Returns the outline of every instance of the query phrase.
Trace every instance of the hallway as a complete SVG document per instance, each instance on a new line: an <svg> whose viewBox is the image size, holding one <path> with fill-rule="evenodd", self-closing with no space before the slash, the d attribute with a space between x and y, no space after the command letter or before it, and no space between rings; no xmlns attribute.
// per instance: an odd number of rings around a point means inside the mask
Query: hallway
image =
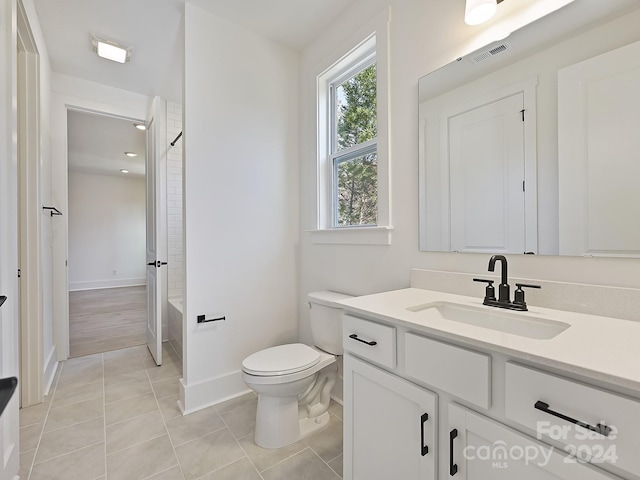
<svg viewBox="0 0 640 480"><path fill-rule="evenodd" d="M252 393L186 416L181 415L176 403L179 397L178 380L182 376L180 359L170 346L164 344L164 363L161 367L156 367L145 345L71 359L60 365L51 393L43 403L20 411L21 479L28 480L190 480L194 479L223 480L289 480L303 478L311 480L335 480L342 477L342 407L332 401L330 424L326 429L285 448L274 450L259 449L253 441L257 397Z"/></svg>

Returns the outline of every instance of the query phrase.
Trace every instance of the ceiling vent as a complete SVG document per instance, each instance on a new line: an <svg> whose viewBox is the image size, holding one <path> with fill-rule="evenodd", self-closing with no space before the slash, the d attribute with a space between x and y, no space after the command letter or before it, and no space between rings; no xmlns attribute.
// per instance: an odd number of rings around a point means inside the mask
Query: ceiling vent
<svg viewBox="0 0 640 480"><path fill-rule="evenodd" d="M504 52L511 48L510 44L507 42L502 42L495 46L483 50L478 52L472 56L468 57L469 61L475 64L477 64Z"/></svg>

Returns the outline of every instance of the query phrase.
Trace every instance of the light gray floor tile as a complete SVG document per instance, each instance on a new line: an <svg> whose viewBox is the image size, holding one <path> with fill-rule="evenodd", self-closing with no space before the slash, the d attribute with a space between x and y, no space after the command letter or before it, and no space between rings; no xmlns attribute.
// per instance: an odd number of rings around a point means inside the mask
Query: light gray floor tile
<svg viewBox="0 0 640 480"><path fill-rule="evenodd" d="M257 470L261 472L298 453L308 447L304 441L299 441L285 447L277 449L265 449L256 445L254 441L254 435L253 432L239 440L240 445L245 451L255 466Z"/></svg>
<svg viewBox="0 0 640 480"><path fill-rule="evenodd" d="M26 480L29 478L29 474L31 469L36 452L36 450L31 450L26 452L20 452L20 460L19 475L21 479Z"/></svg>
<svg viewBox="0 0 640 480"><path fill-rule="evenodd" d="M170 442L169 437L166 435L141 444L107 455L107 476L109 480L125 480L142 479L167 470L177 464L176 456Z"/></svg>
<svg viewBox="0 0 640 480"><path fill-rule="evenodd" d="M212 473L201 478L200 480L262 480L262 478L250 461L245 457Z"/></svg>
<svg viewBox="0 0 640 480"><path fill-rule="evenodd" d="M290 458L261 473L264 480L283 480L302 479L325 480L336 480L341 478L310 449L306 449Z"/></svg>
<svg viewBox="0 0 640 480"><path fill-rule="evenodd" d="M176 466L168 470L149 477L144 480L184 480L184 476L180 467Z"/></svg>
<svg viewBox="0 0 640 480"><path fill-rule="evenodd" d="M179 380L176 378L172 378L170 379L157 382L152 385L156 398L160 399L179 394Z"/></svg>
<svg viewBox="0 0 640 480"><path fill-rule="evenodd" d="M49 409L49 403L42 403L28 407L19 409L19 425L22 427L38 424L44 423Z"/></svg>
<svg viewBox="0 0 640 480"><path fill-rule="evenodd" d="M35 463L38 464L58 456L66 454L84 447L104 442L104 425L103 418L101 417L43 434L40 443L36 457Z"/></svg>
<svg viewBox="0 0 640 480"><path fill-rule="evenodd" d="M221 414L221 416L225 423L236 438L241 438L254 431L255 429L255 421L257 405L257 398L255 402L247 402L237 408Z"/></svg>
<svg viewBox="0 0 640 480"><path fill-rule="evenodd" d="M141 378L134 380L126 381L105 385L105 403L109 403L141 395L152 392L151 386L147 378Z"/></svg>
<svg viewBox="0 0 640 480"><path fill-rule="evenodd" d="M156 411L158 407L154 396L151 392L147 394L115 402L105 405L106 419L106 425L112 425L112 424L128 420L137 416Z"/></svg>
<svg viewBox="0 0 640 480"><path fill-rule="evenodd" d="M176 417L166 421L166 425L174 447L176 447L225 427L224 423L218 414L215 408L211 407L185 416Z"/></svg>
<svg viewBox="0 0 640 480"><path fill-rule="evenodd" d="M220 468L244 456L244 452L228 429L224 428L176 448L176 452L184 475L187 480L193 480Z"/></svg>
<svg viewBox="0 0 640 480"><path fill-rule="evenodd" d="M123 382L135 380L148 379L147 375L146 370L142 369L136 370L127 370L115 373L105 374L104 381L105 385L110 385Z"/></svg>
<svg viewBox="0 0 640 480"><path fill-rule="evenodd" d="M65 390L69 388L85 385L98 382L101 383L103 379L103 368L101 363L94 365L90 365L85 368L81 368L66 370L66 369L62 372L57 384L56 388L60 390Z"/></svg>
<svg viewBox="0 0 640 480"><path fill-rule="evenodd" d="M145 346L140 346L136 347L132 347L115 350L109 352L105 352L103 355L104 360L107 361L118 359L127 358L139 358L141 348L148 348Z"/></svg>
<svg viewBox="0 0 640 480"><path fill-rule="evenodd" d="M43 428L43 424L37 424L29 426L20 428L20 452L33 450L37 448Z"/></svg>
<svg viewBox="0 0 640 480"><path fill-rule="evenodd" d="M343 453L343 422L336 417L330 416L329 425L324 429L305 438L306 443L321 457L323 461L328 462L334 459Z"/></svg>
<svg viewBox="0 0 640 480"><path fill-rule="evenodd" d="M110 425L106 428L106 437L107 443L106 450L108 454L142 443L167 434L164 422L160 412L156 411L136 417L130 420Z"/></svg>
<svg viewBox="0 0 640 480"><path fill-rule="evenodd" d="M95 382L90 384L71 387L67 389L60 389L60 386L57 387L52 401L52 408L56 408L61 406L68 405L103 396L103 382Z"/></svg>
<svg viewBox="0 0 640 480"><path fill-rule="evenodd" d="M97 478L105 473L105 467L104 444L98 444L70 453L36 465L33 467L31 476L29 480L50 480L54 479L75 480L92 480Z"/></svg>
<svg viewBox="0 0 640 480"><path fill-rule="evenodd" d="M329 462L328 463L328 464L342 479L343 475L343 455L340 455L340 456L333 460Z"/></svg>
<svg viewBox="0 0 640 480"><path fill-rule="evenodd" d="M181 367L175 364L169 362L164 364L160 366L153 367L146 370L148 376L151 382L154 383L172 378L178 378L182 377L182 371Z"/></svg>
<svg viewBox="0 0 640 480"><path fill-rule="evenodd" d="M164 398L158 400L158 404L161 412L165 420L167 420L183 415L179 408L177 403L179 399L179 395L175 395L173 396Z"/></svg>
<svg viewBox="0 0 640 480"><path fill-rule="evenodd" d="M229 400L216 405L218 412L222 414L243 406L250 404L257 405L257 395L252 392L246 394Z"/></svg>
<svg viewBox="0 0 640 480"><path fill-rule="evenodd" d="M342 420L343 418L343 406L331 399L329 407L329 412L337 417Z"/></svg>
<svg viewBox="0 0 640 480"><path fill-rule="evenodd" d="M93 399L78 403L56 408L51 408L48 415L44 431L47 432L62 428L94 418L99 417L103 417L104 413L104 403L102 397L98 397Z"/></svg>

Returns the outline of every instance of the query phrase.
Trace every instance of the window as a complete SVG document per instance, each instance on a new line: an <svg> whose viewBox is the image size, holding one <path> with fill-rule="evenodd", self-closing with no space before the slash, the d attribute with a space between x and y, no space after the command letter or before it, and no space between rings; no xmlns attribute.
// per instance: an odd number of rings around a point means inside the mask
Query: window
<svg viewBox="0 0 640 480"><path fill-rule="evenodd" d="M332 135L329 158L329 162L332 170L332 204L333 227L338 227L368 225L373 226L377 224L377 193L378 187L377 164L377 81L375 57L365 58L365 66L359 65L350 70L330 84L330 121Z"/></svg>
<svg viewBox="0 0 640 480"><path fill-rule="evenodd" d="M388 41L389 13L386 9L362 30L364 40L355 46L343 45L343 55L317 76L317 227L311 231L313 243L375 245L389 245L391 238L390 213L389 138L389 80Z"/></svg>

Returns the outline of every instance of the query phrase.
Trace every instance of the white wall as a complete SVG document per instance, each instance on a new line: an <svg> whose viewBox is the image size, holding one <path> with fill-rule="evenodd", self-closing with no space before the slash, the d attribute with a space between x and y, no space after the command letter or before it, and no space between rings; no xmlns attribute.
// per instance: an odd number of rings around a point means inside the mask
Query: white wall
<svg viewBox="0 0 640 480"><path fill-rule="evenodd" d="M247 390L240 377L241 361L248 355L260 349L297 338L296 303L297 286L298 116L298 57L293 52L188 3L185 7L184 132L184 199L186 288L184 302L184 374L181 401L185 411L190 412ZM196 316L203 314L208 318L225 314L226 321L197 325Z"/></svg>
<svg viewBox="0 0 640 480"><path fill-rule="evenodd" d="M184 237L182 207L182 194L183 184L182 171L183 167L182 154L182 139L180 138L173 147L169 146L167 158L167 209L168 219L167 223L168 233L168 298L179 298L183 296L184 273ZM172 143L182 130L182 106L168 101L167 106L167 141Z"/></svg>
<svg viewBox="0 0 640 480"><path fill-rule="evenodd" d="M146 284L146 237L145 224L146 214L144 177L133 177L89 174L78 172L69 172L69 208L68 212L69 232L69 290L77 290L123 286L142 285Z"/></svg>
<svg viewBox="0 0 640 480"><path fill-rule="evenodd" d="M400 288L409 287L411 267L456 272L482 274L487 271L488 256L480 254L428 253L418 251L418 78L456 58L498 38L497 33L537 18L544 7L555 8L550 2L503 2L501 11L511 7L510 16L499 15L485 26L472 28L463 23L464 1L444 2L436 0L360 0L302 52L301 117L301 175L300 180L301 232L300 303L301 339L309 342L308 310L304 304L304 296L310 291L324 289L359 295ZM391 93L391 211L394 230L390 246L350 246L313 244L307 231L315 228L315 168L315 79L326 61L345 49L345 43L353 29L363 25L381 9L390 5L392 9L390 48ZM509 257L510 276L626 287L640 288L640 260L513 255Z"/></svg>

